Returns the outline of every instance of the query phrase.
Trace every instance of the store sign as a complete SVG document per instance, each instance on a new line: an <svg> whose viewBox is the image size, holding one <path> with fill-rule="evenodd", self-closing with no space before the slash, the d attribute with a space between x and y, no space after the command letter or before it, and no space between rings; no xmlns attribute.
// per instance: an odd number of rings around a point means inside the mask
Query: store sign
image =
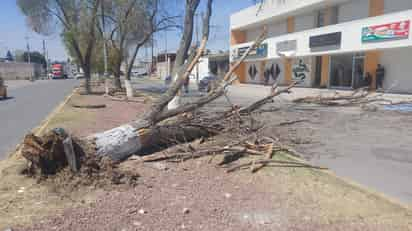
<svg viewBox="0 0 412 231"><path fill-rule="evenodd" d="M289 40L285 41L279 42L276 44L276 49L277 53L280 53L290 51L296 51L297 49L297 40Z"/></svg>
<svg viewBox="0 0 412 231"><path fill-rule="evenodd" d="M341 32L335 32L337 33L332 33L315 36L310 37L310 48L317 48L329 46L338 46L341 44L342 34Z"/></svg>
<svg viewBox="0 0 412 231"><path fill-rule="evenodd" d="M257 49L254 49L248 54L247 59L253 59L262 58L266 58L268 55L268 45L266 42L265 44L261 44ZM251 46L245 46L247 47L243 47L235 49L232 52L232 58L235 60L241 58L249 48Z"/></svg>
<svg viewBox="0 0 412 231"><path fill-rule="evenodd" d="M409 38L410 26L410 22L408 19L407 21L403 21L386 24L374 26L366 27L362 28L362 42L377 42L381 41L401 39L405 39Z"/></svg>

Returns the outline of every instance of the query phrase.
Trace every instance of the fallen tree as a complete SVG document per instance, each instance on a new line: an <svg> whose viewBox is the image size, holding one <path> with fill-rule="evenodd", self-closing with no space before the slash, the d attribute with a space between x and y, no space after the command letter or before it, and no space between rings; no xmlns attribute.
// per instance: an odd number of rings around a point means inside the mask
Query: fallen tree
<svg viewBox="0 0 412 231"><path fill-rule="evenodd" d="M200 138L214 136L220 133L236 130L238 132L246 134L259 130L255 125L251 113L268 103L275 97L284 93L288 93L295 83L281 89L275 84L268 96L244 108L233 107L227 111L210 115L203 115L196 113L194 117L187 114L200 109L205 105L225 94L227 87L238 79L232 75L252 50L256 49L266 36L266 27L262 33L237 62L233 64L227 74L211 92L195 101L187 103L173 109L167 109L167 105L176 95L181 88L205 50L209 35L209 29L213 0L208 0L206 13L203 19L203 34L201 43L197 50L191 48L191 53L186 56L187 60L178 71L176 80L166 93L161 96L152 106L150 110L140 119L102 133L94 134L82 139L71 136L61 129L54 130L42 137L37 137L31 134L25 137L22 154L31 164L31 169L44 174L53 174L68 166L74 171L83 165L92 166L98 165L103 160L109 160L116 163L123 161L133 155L144 155L173 146L180 143L187 143ZM235 150L234 153L251 153L260 151L249 148ZM187 43L181 43L180 50L186 50ZM187 0L188 4L194 4L201 0ZM271 144L269 154L277 147ZM265 166L268 162L267 158L265 162L257 163ZM191 34L194 30L184 30ZM194 26L190 23L184 26ZM194 9L187 7L189 11Z"/></svg>

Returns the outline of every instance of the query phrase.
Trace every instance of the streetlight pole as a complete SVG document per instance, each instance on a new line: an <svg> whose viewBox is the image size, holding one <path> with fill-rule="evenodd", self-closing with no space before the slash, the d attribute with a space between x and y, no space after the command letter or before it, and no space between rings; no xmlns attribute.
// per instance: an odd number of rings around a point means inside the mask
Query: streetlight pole
<svg viewBox="0 0 412 231"><path fill-rule="evenodd" d="M47 80L48 76L48 64L49 66L48 60L46 48L46 41L47 40L43 39L43 55L46 63L45 74L46 75L45 77Z"/></svg>
<svg viewBox="0 0 412 231"><path fill-rule="evenodd" d="M32 71L31 60L31 56L30 47L29 40L29 36L27 36L25 37L27 44L27 52L28 62L30 70L30 81L34 81L33 70Z"/></svg>

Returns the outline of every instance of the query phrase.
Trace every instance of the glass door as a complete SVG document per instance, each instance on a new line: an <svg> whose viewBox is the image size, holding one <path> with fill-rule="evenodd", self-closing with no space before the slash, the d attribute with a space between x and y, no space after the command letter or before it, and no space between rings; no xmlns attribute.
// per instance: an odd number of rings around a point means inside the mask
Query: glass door
<svg viewBox="0 0 412 231"><path fill-rule="evenodd" d="M357 54L354 56L353 63L353 73L352 88L355 89L359 88L362 86L362 82L364 74L364 64L365 56L362 54Z"/></svg>
<svg viewBox="0 0 412 231"><path fill-rule="evenodd" d="M330 88L344 89L348 89L352 88L353 80L353 63L354 59L353 58L353 54L342 54L338 55L335 55L331 56L330 63Z"/></svg>

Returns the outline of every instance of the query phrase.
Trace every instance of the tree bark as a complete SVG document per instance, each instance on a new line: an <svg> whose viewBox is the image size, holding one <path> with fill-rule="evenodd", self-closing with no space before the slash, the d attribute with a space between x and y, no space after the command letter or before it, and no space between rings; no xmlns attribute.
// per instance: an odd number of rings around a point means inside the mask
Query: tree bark
<svg viewBox="0 0 412 231"><path fill-rule="evenodd" d="M91 80L91 69L90 64L85 63L82 68L83 68L85 80L84 85L84 94L90 94L91 92L90 82Z"/></svg>

